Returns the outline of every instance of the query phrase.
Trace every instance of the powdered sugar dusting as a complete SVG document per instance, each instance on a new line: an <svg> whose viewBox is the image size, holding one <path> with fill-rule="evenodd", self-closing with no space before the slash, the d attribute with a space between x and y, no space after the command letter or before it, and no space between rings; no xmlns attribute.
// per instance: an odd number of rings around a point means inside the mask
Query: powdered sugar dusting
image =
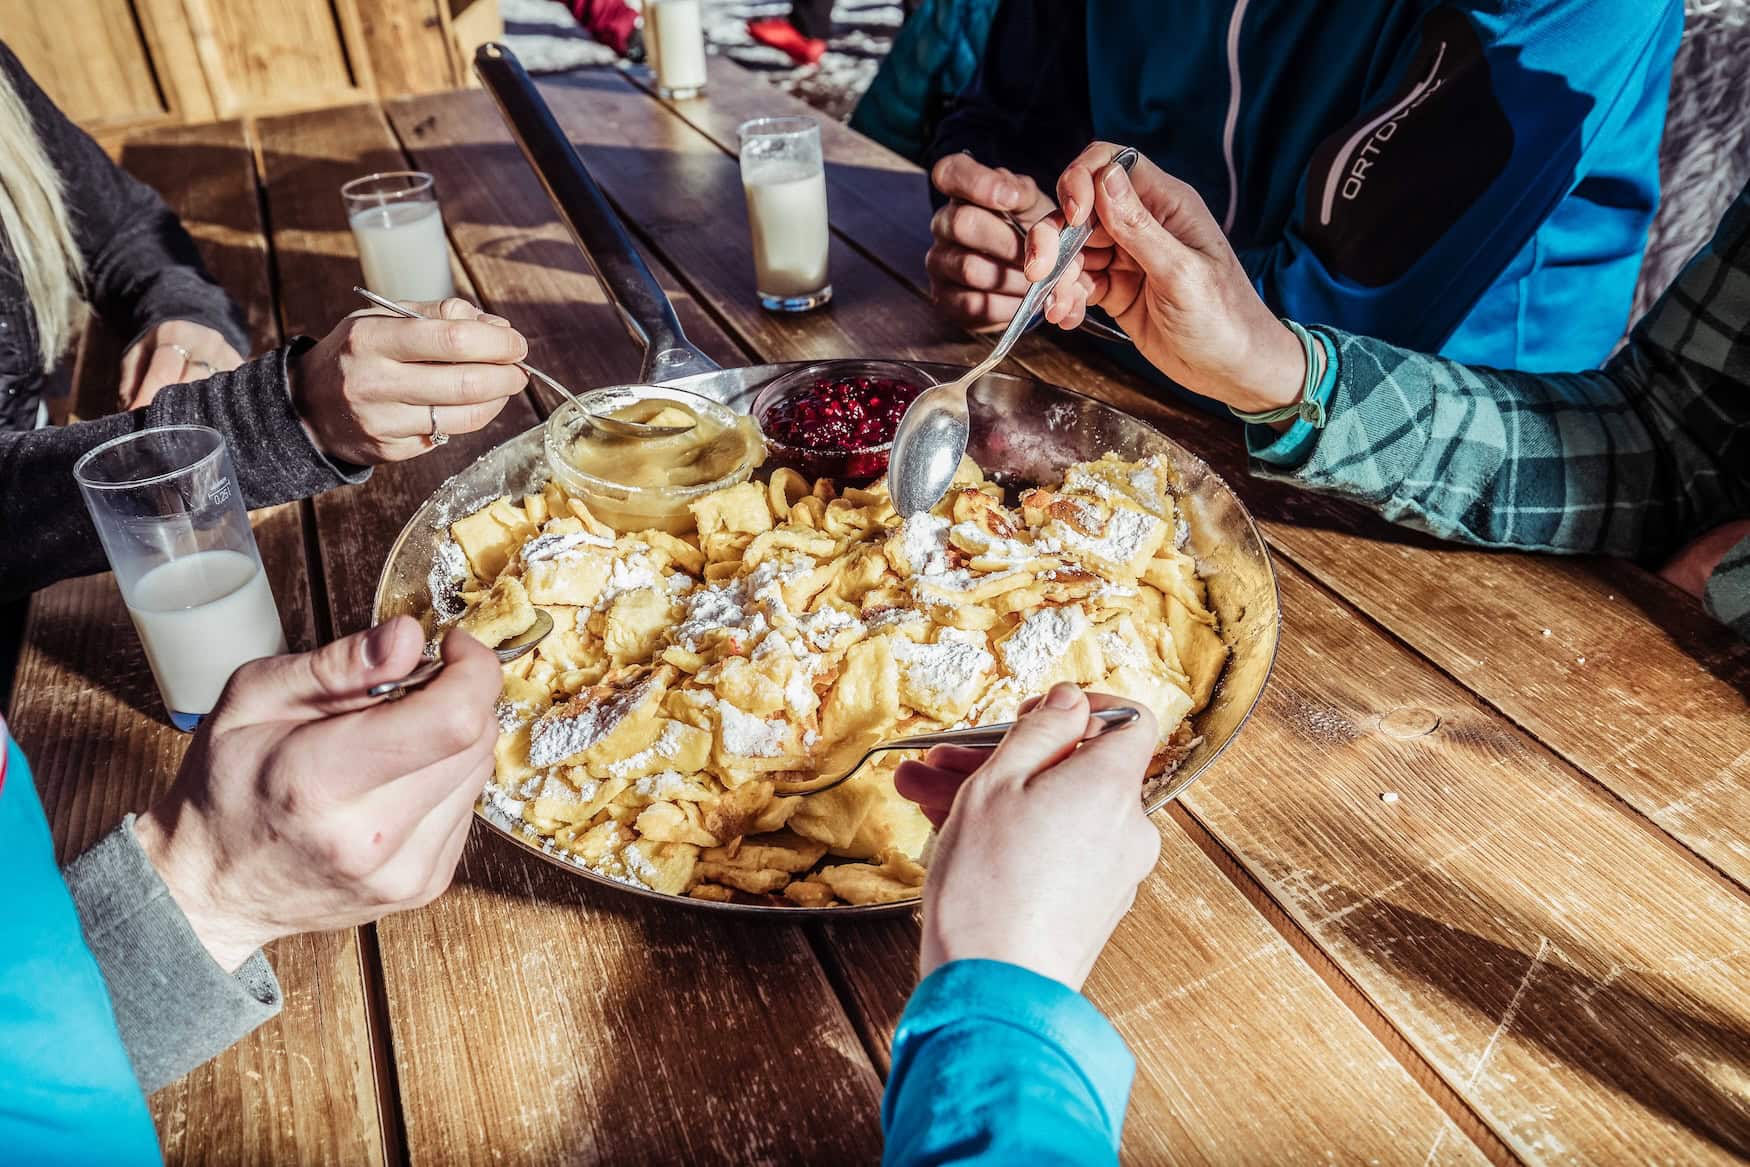
<svg viewBox="0 0 1750 1167"><path fill-rule="evenodd" d="M907 682L915 689L934 696L944 704L963 705L975 699L995 665L995 658L982 648L962 640L947 640L934 644L914 642L902 636L889 637L890 652L905 672Z"/></svg>
<svg viewBox="0 0 1750 1167"><path fill-rule="evenodd" d="M1020 690L1029 693L1038 691L1060 657L1090 626L1087 616L1079 605L1035 609L999 647L1005 664Z"/></svg>

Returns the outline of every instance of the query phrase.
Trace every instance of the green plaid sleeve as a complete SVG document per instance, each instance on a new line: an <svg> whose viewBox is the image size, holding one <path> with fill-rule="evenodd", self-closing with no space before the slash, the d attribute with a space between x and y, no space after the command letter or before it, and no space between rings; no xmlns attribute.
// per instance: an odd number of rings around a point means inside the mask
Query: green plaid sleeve
<svg viewBox="0 0 1750 1167"><path fill-rule="evenodd" d="M1750 515L1750 188L1745 188L1711 241L1639 324L1625 349L1601 371L1550 375L1475 368L1331 329L1321 329L1335 342L1339 367L1326 427L1299 464L1283 465L1267 443L1272 435L1252 433L1255 472L1366 503L1391 519L1446 538L1491 547L1643 557L1659 557L1726 519ZM1712 600L1722 615L1733 602ZM1750 607L1747 593L1735 610Z"/></svg>

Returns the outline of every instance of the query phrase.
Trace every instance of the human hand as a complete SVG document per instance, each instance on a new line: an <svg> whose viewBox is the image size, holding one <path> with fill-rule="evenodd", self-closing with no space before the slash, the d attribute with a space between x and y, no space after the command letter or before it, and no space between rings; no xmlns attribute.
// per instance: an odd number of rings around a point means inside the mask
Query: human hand
<svg viewBox="0 0 1750 1167"><path fill-rule="evenodd" d="M1030 231L1024 271L1032 279L1049 274L1061 230L1096 217L1096 226L1082 254L1087 286L1086 302L1104 309L1131 338L1146 359L1182 386L1246 412L1261 412L1297 401L1307 368L1300 342L1261 300L1218 224L1194 189L1141 157L1130 174L1109 161L1121 148L1099 141L1089 146L1061 175L1057 190L1064 212L1041 221ZM1080 325L1085 305L1059 289L1048 300L1044 318L1069 330Z"/></svg>
<svg viewBox="0 0 1750 1167"><path fill-rule="evenodd" d="M1709 579L1726 553L1750 535L1750 518L1723 523L1690 542L1659 570L1660 577L1698 598L1703 598Z"/></svg>
<svg viewBox="0 0 1750 1167"><path fill-rule="evenodd" d="M965 153L941 158L930 172L933 185L950 199L931 219L933 242L925 258L934 302L943 313L962 326L975 331L1007 327L1030 283L1021 272L1024 238L1000 213L1011 213L1026 229L1056 209L1031 178L983 165ZM1066 273L1065 282L1073 287L1075 273Z"/></svg>
<svg viewBox="0 0 1750 1167"><path fill-rule="evenodd" d="M214 373L232 370L242 364L243 358L217 330L191 321L170 320L153 327L140 337L123 355L120 368L119 402L123 410L147 406L166 386L204 379Z"/></svg>
<svg viewBox="0 0 1750 1167"><path fill-rule="evenodd" d="M526 383L526 376L514 363L527 356L527 341L505 321L457 298L437 303L409 303L411 307L439 320L410 320L374 308L352 313L295 362L290 371L292 399L314 443L328 455L358 465L404 460L428 450L433 426L445 434L470 433L485 426Z"/></svg>
<svg viewBox="0 0 1750 1167"><path fill-rule="evenodd" d="M139 842L216 963L232 971L262 945L286 935L347 927L429 902L447 887L467 836L474 802L492 770L501 668L493 654L468 635L452 632L441 645L446 667L428 685L395 702L376 702L364 696L370 685L402 676L420 660L424 636L414 619L403 617L309 653L269 658L240 668L199 730L171 790L134 824Z"/></svg>
<svg viewBox="0 0 1750 1167"><path fill-rule="evenodd" d="M1135 722L1078 745L1090 728L1090 711L1130 703L1099 695L1089 698L1073 685L1061 684L1026 712L996 751L937 746L920 762L903 762L895 777L899 792L919 803L940 832L925 889L921 975L955 959L982 958L1009 962L1060 981L1077 991L1159 855L1160 837L1141 808L1141 783L1159 736L1155 720L1145 707Z"/></svg>

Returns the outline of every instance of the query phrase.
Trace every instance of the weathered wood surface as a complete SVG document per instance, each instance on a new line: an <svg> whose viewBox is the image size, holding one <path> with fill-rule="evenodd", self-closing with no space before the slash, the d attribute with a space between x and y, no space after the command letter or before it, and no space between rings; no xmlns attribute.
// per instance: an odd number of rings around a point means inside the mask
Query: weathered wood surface
<svg viewBox="0 0 1750 1167"><path fill-rule="evenodd" d="M286 992L286 1010L237 1047L151 1098L167 1160L173 1163L381 1162L376 1099L370 1076L362 974L353 933L294 937L271 946L269 954ZM8 721L30 759L62 859L76 855L129 812L143 809L172 779L189 738L168 725L153 679L112 577L106 574L57 584L33 597ZM259 344L273 344L277 334L249 145L238 123L158 132L129 145L123 157L183 215L216 279L244 304ZM317 642L299 506L287 505L255 514L256 535L292 647L305 650ZM114 406L114 374L88 362L92 381L108 387L107 407Z"/></svg>
<svg viewBox="0 0 1750 1167"><path fill-rule="evenodd" d="M1407 655L1292 569L1282 573L1287 632L1267 700L1241 741L1184 801L1251 873L1518 1155L1543 1159L1564 1145L1596 1158L1628 1155L1643 1142L1677 1158L1743 1151L1743 1104L1728 1091L1692 1086L1688 1056L1723 1065L1750 1025L1726 986L1750 973L1741 945L1747 898L1602 791L1412 654ZM1563 630L1598 628L1599 615L1576 588L1606 588L1584 565L1454 550L1396 536L1338 507L1240 484L1247 497L1265 497L1272 541L1314 561L1316 574L1498 706L1549 728L1515 684L1507 651L1521 635L1499 612L1511 603L1560 614ZM1618 759L1637 750L1714 752L1714 763L1660 777L1711 803L1697 850L1741 847L1745 766L1730 753L1750 737L1741 694L1729 691L1688 725L1700 744L1673 735L1670 723L1645 744L1638 733L1617 742ZM1022 362L1050 379L1111 399L1159 424L1239 480L1235 438L1206 419L1144 397L1136 382L1034 340ZM1397 749L1414 750L1416 782L1483 799L1447 815L1451 838L1422 833L1400 842L1398 865L1372 866L1384 849L1369 833L1383 806L1377 795L1408 783ZM1409 884L1443 869L1463 841L1475 837L1476 870L1423 912L1454 936L1490 937L1479 962L1452 950L1418 964L1403 959L1418 934L1389 911ZM1699 974L1631 1015L1596 1016L1584 1008L1587 978L1621 977L1626 968L1687 969L1696 961ZM1371 903L1367 926L1333 934L1306 905L1304 887L1351 854L1361 862L1339 908ZM1550 1012L1504 1012L1528 964L1549 965L1546 942L1565 952ZM1395 746L1393 711L1421 708L1416 680L1441 695L1442 728L1410 747ZM1535 694L1589 714L1623 700L1623 690L1570 677L1560 691ZM1732 689L1678 651L1665 658L1678 675L1666 693ZM1521 1046L1608 1051L1598 1069L1513 1056ZM1282 841L1258 833L1267 821L1290 834L1311 819L1329 832L1284 864ZM855 202L837 228L874 252L881 227ZM926 304L884 299L888 328L928 328ZM858 163L892 158L845 133L832 133L825 148ZM1626 604L1616 605L1638 642L1669 643L1666 635ZM701 115L698 102L674 105L729 152L724 121ZM1696 994L1716 1024L1699 1038L1687 1031L1686 994ZM1619 681L1648 654L1605 656L1597 672ZM1419 619L1441 627L1448 643L1430 646L1398 629ZM788 112L789 100L774 93L736 111ZM1599 781L1633 790L1634 772L1600 766ZM660 133L619 116L606 119L628 138ZM1343 554L1326 553L1330 524L1350 528ZM1669 723L1692 715L1690 702L1665 700ZM1306 761L1317 750L1317 775L1283 785ZM1573 919L1589 920L1584 947L1565 930ZM1349 795L1322 792L1301 803L1321 778ZM1460 894L1499 882L1492 901ZM1380 680L1401 656L1403 675ZM1635 881L1606 877L1619 864ZM1519 925L1501 933L1501 915Z"/></svg>
<svg viewBox="0 0 1750 1167"><path fill-rule="evenodd" d="M1355 507L1250 481L1236 426L1193 410L1153 410L1164 430L1216 466L1251 504L1273 546L1711 863L1750 889L1750 713L1750 648L1702 614L1698 603L1630 565L1459 550L1372 519ZM921 256L929 243L928 178L883 147L836 123L822 122L834 230L873 259L926 292ZM674 110L733 153L736 125L749 116L812 112L747 71L724 61L711 75L711 100L669 103ZM1147 413L1158 395L1101 356L1068 351L1037 336L1018 346L1016 362L1036 376Z"/></svg>
<svg viewBox="0 0 1750 1167"><path fill-rule="evenodd" d="M799 926L756 928L622 902L484 835L475 836L451 892L428 909L388 919L377 925L407 1155L413 1161L605 1162L873 1160L879 1157L878 1080ZM349 232L333 192L347 175L373 169L400 150L378 110L356 107L266 122L262 127L269 210L281 264L287 326L310 330L321 305L345 303L356 276ZM580 256L530 281L526 261L495 254L487 238L540 196L525 167L503 167L444 206L453 239L470 241L462 261L482 302L526 327L541 358L569 356L610 381L636 372L637 356L611 312L574 307ZM489 430L407 463L381 468L366 485L318 499L317 517L334 621L343 629L366 625L377 572L402 522L436 485L490 445L534 422L531 403L518 397ZM481 123L438 118L416 135L423 114L407 124L417 160L461 179L503 153L470 159L465 144ZM700 333L728 358L735 350Z"/></svg>

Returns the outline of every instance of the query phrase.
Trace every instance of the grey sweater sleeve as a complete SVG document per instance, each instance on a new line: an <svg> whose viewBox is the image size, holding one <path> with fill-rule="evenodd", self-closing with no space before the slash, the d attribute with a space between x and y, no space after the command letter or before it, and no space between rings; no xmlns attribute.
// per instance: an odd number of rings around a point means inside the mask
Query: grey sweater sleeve
<svg viewBox="0 0 1750 1167"><path fill-rule="evenodd" d="M231 1046L281 1010L280 984L261 952L253 953L235 973L226 973L209 955L136 839L132 816L66 867L63 873L78 912L87 943L105 979L120 1033L142 1089L149 1093L165 1086Z"/></svg>
<svg viewBox="0 0 1750 1167"><path fill-rule="evenodd" d="M332 488L366 480L369 470L328 459L311 441L291 401L287 369L313 342L303 338L230 370L190 384L168 387L146 408L61 427L0 433L0 573L0 603L25 595L58 580L103 570L107 562L71 471L82 454L109 440L150 427L172 424L200 424L214 427L226 436L244 498L251 509L312 496Z"/></svg>

